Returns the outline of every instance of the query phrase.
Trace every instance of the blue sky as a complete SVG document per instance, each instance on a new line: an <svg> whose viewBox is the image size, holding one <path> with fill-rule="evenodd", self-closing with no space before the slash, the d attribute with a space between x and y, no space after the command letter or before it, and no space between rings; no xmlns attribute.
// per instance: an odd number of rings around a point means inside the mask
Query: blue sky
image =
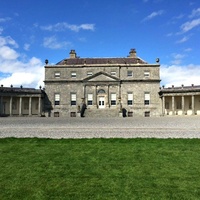
<svg viewBox="0 0 200 200"><path fill-rule="evenodd" d="M173 84L175 86L196 84L200 86L200 4L199 0L114 0L75 0L71 1L63 0L1 0L0 7L0 84L6 86L21 86L38 88L41 84L43 87L44 73L44 60L48 59L50 64L54 64L65 58L69 57L69 53L71 49L75 49L79 57L126 57L131 48L135 48L138 56L149 63L155 63L156 58L160 58L161 70L161 85L169 86Z"/></svg>

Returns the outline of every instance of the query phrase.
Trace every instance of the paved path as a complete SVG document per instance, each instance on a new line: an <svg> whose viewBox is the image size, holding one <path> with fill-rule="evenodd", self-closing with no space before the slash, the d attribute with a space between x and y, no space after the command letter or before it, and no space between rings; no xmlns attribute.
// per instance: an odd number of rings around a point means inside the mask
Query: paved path
<svg viewBox="0 0 200 200"><path fill-rule="evenodd" d="M178 116L176 117L154 117L146 118L142 117L124 118L52 118L30 117L16 117L0 118L0 138L9 137L13 137L22 138L26 137L51 138L200 138L200 116L186 116L182 117Z"/></svg>

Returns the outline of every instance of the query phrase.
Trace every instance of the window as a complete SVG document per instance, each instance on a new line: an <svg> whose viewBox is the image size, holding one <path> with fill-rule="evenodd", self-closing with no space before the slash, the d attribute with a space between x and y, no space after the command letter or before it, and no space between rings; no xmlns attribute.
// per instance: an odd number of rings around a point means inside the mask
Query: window
<svg viewBox="0 0 200 200"><path fill-rule="evenodd" d="M55 94L55 105L60 105L60 94Z"/></svg>
<svg viewBox="0 0 200 200"><path fill-rule="evenodd" d="M132 77L133 76L133 72L131 71L127 71L127 75L128 77Z"/></svg>
<svg viewBox="0 0 200 200"><path fill-rule="evenodd" d="M127 104L129 105L133 105L133 93L128 93L128 99Z"/></svg>
<svg viewBox="0 0 200 200"><path fill-rule="evenodd" d="M60 72L55 72L54 77L56 78L60 78Z"/></svg>
<svg viewBox="0 0 200 200"><path fill-rule="evenodd" d="M145 97L144 100L144 105L149 105L150 103L150 93L149 92L145 92L144 97Z"/></svg>
<svg viewBox="0 0 200 200"><path fill-rule="evenodd" d="M72 107L74 105L76 105L76 94L75 93L71 93L71 103Z"/></svg>
<svg viewBox="0 0 200 200"><path fill-rule="evenodd" d="M88 73L87 71L87 76L92 76L93 74L90 70Z"/></svg>
<svg viewBox="0 0 200 200"><path fill-rule="evenodd" d="M150 72L149 71L145 71L144 73L144 77L147 78L151 77L150 76Z"/></svg>
<svg viewBox="0 0 200 200"><path fill-rule="evenodd" d="M71 78L76 78L76 72L71 72Z"/></svg>
<svg viewBox="0 0 200 200"><path fill-rule="evenodd" d="M59 112L54 112L54 117L59 117Z"/></svg>
<svg viewBox="0 0 200 200"><path fill-rule="evenodd" d="M176 106L177 108L178 109L182 109L182 102L180 101L178 101Z"/></svg>
<svg viewBox="0 0 200 200"><path fill-rule="evenodd" d="M145 111L144 116L146 117L150 117L150 111Z"/></svg>
<svg viewBox="0 0 200 200"><path fill-rule="evenodd" d="M113 93L111 95L111 106L115 106L116 104L116 95L117 94Z"/></svg>
<svg viewBox="0 0 200 200"><path fill-rule="evenodd" d="M111 75L113 76L116 76L116 71L111 71Z"/></svg>
<svg viewBox="0 0 200 200"><path fill-rule="evenodd" d="M93 94L88 94L88 98L87 101L88 99L87 103L88 105L92 105L93 103Z"/></svg>

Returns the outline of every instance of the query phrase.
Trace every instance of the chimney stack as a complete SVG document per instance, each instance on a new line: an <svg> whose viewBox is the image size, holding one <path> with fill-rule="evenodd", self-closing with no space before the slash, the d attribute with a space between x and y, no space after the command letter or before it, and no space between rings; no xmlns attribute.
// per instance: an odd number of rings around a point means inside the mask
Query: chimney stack
<svg viewBox="0 0 200 200"><path fill-rule="evenodd" d="M136 55L136 50L135 49L131 49L129 53L129 57L134 58L138 57Z"/></svg>
<svg viewBox="0 0 200 200"><path fill-rule="evenodd" d="M70 58L76 58L76 54L75 50L71 50L70 53Z"/></svg>

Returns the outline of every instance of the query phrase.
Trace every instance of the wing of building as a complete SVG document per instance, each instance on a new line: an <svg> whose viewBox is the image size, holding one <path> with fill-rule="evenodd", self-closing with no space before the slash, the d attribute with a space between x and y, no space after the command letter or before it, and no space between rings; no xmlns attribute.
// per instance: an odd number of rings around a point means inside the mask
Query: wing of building
<svg viewBox="0 0 200 200"><path fill-rule="evenodd" d="M49 65L46 61L45 72L45 91L51 104L51 116L63 116L74 117L78 116L84 112L84 116L89 117L98 117L137 116L160 116L161 112L161 102L159 97L160 77L160 67L159 62L153 64L149 64L137 56L135 49L131 49L127 57L115 58L83 58L77 57L75 50L71 50L69 57L62 60L54 65ZM83 110L83 104L87 109Z"/></svg>

